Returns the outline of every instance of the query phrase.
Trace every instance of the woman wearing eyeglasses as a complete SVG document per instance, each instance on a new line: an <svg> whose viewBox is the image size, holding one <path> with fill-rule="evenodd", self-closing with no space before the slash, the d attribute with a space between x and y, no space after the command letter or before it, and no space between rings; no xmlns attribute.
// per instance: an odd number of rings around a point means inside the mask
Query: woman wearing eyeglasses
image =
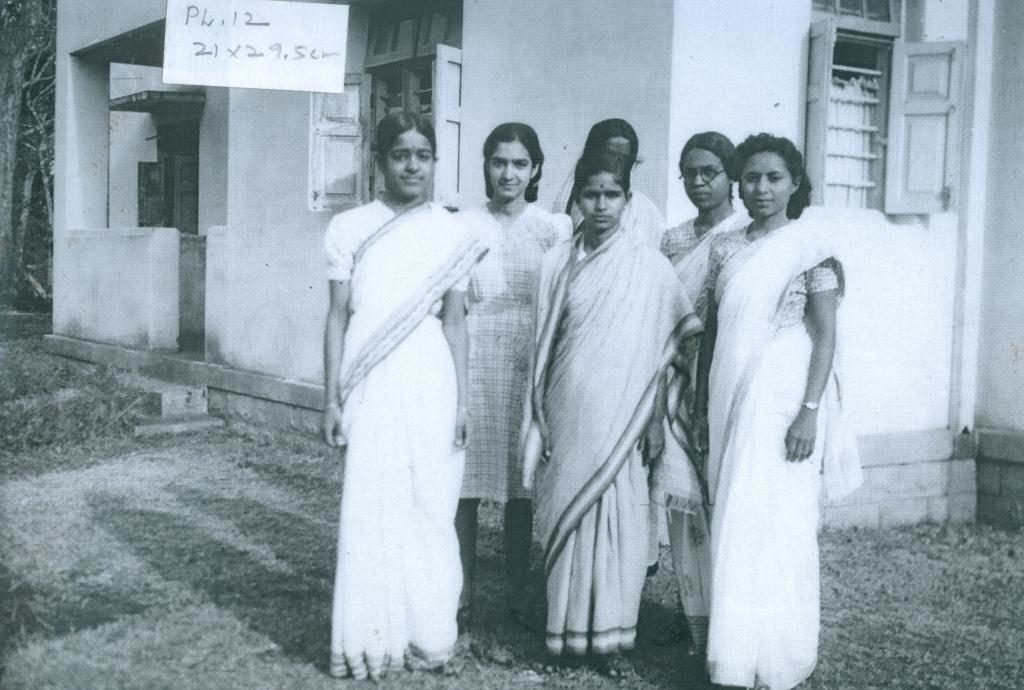
<svg viewBox="0 0 1024 690"><path fill-rule="evenodd" d="M665 645L684 639L683 622L688 626L692 653L703 655L707 637L710 576L709 530L703 491L699 477L703 476L702 459L695 454L692 459L687 456L682 444L668 443L662 460L655 466L653 498L667 508L667 522L680 603L685 619L679 616L657 641ZM697 315L703 320L706 314L706 294L703 287L707 271L711 237L737 229L750 220L746 214L736 211L732 204L732 183L736 176L733 166L734 147L731 141L721 133L710 131L694 135L685 144L680 155L679 168L687 196L699 212L696 217L666 231L661 242L661 250L672 262ZM696 379L696 343L691 342L685 350L682 366L688 367L690 383ZM692 411L693 389L692 384L680 392L688 409Z"/></svg>

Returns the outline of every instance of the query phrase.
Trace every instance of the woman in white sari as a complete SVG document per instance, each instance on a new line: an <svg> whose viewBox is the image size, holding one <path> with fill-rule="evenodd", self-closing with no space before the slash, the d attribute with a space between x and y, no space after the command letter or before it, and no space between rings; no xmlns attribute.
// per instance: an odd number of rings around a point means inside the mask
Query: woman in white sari
<svg viewBox="0 0 1024 690"><path fill-rule="evenodd" d="M655 465L652 500L667 509L667 525L681 609L686 619L679 615L657 641L663 645L683 640L684 623L689 632L691 654L703 656L706 647L710 590L710 539L703 484L703 456L692 452L692 446L685 443L667 443L664 458ZM721 133L710 131L696 134L687 141L680 154L679 169L686 194L698 211L696 217L666 231L661 242L661 250L672 262L697 315L703 320L706 312L706 293L703 289L707 273L709 248L713 238L722 233L733 231L750 221L747 214L736 211L732 204L732 182L736 177L733 161L735 150L730 140ZM690 340L681 365L689 368L691 382L695 381L698 343ZM692 413L694 386L690 386L681 393L680 405L685 404Z"/></svg>
<svg viewBox="0 0 1024 690"><path fill-rule="evenodd" d="M837 311L845 279L826 227L797 219L809 202L809 186L800 154L789 140L764 134L748 138L736 151L741 197L753 220L748 227L714 238L707 280L710 292L698 380L696 408L708 410L708 482L711 504L712 583L707 661L712 681L722 685L786 690L805 680L816 666L819 624L818 503L822 468L830 495L842 495L859 485L860 471L854 438L844 423L837 352Z"/></svg>
<svg viewBox="0 0 1024 690"><path fill-rule="evenodd" d="M377 127L378 163L387 181L385 198L334 216L325 236L331 302L325 332L325 393L324 434L328 445L346 445L332 620L330 674L378 679L388 667L403 664L412 668L442 668L449 657L457 636L456 613L462 575L454 521L464 463L467 339L465 320L465 292L470 272L485 249L446 209L427 201L434 169L435 143L433 127L413 114L397 113L385 117Z"/></svg>

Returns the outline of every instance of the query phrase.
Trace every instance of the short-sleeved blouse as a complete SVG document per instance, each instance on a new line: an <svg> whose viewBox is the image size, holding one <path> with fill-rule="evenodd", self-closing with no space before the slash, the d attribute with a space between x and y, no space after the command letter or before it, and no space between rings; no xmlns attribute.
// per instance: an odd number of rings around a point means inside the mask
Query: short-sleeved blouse
<svg viewBox="0 0 1024 690"><path fill-rule="evenodd" d="M329 281L349 281L352 277L357 254L367 241L381 228L396 217L396 213L379 199L337 214L331 220L324 236L324 249L326 257L326 276ZM466 275L452 289L462 291L467 291L470 277ZM455 216L451 216L451 228L464 229L464 224ZM442 228L428 228L424 222L424 232L445 230Z"/></svg>
<svg viewBox="0 0 1024 690"><path fill-rule="evenodd" d="M804 318L808 296L815 293L841 289L840 267L834 258L829 258L794 278L789 284L782 304L779 325L782 329L797 324ZM722 267L737 251L750 244L745 228L715 236L710 247L709 269L705 285L705 294L710 297Z"/></svg>

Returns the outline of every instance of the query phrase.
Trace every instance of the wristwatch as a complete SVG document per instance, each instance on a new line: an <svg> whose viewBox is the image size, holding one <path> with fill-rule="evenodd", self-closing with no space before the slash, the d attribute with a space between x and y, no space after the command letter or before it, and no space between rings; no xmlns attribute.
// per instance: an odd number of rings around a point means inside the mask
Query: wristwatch
<svg viewBox="0 0 1024 690"><path fill-rule="evenodd" d="M807 401L802 402L802 407L809 409L807 410L816 411L819 407L819 403L815 402Z"/></svg>

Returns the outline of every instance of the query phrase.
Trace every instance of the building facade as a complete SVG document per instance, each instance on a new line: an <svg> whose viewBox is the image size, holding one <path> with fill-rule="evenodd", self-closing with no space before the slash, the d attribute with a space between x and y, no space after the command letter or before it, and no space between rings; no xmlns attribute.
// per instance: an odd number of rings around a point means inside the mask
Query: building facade
<svg viewBox="0 0 1024 690"><path fill-rule="evenodd" d="M211 404L227 413L307 431L316 428L322 375L321 334L327 299L319 240L334 211L373 198L381 183L372 163L372 124L390 109L410 108L432 117L440 139L436 198L454 209L484 200L481 146L492 126L511 119L533 124L547 153L539 203L550 206L570 171L591 123L607 117L625 117L639 132L641 161L633 180L675 223L692 214L676 169L681 144L694 132L715 128L738 140L762 130L784 135L803 145L816 194L812 210L846 231L849 382L867 475L866 486L841 504L825 506L827 524L886 525L932 520L1024 521L1024 372L1020 359L1018 265L1024 250L1014 230L1024 199L1016 190L1023 104L1013 90L1024 70L1023 12L1013 0L736 0L650 0L629 4L605 0L491 2L487 0L363 0L350 3L344 95L210 87L171 87L160 82L165 3L155 0L111 0L100 14L86 0L59 1L54 330L47 347L66 355L142 368L209 387Z"/></svg>

